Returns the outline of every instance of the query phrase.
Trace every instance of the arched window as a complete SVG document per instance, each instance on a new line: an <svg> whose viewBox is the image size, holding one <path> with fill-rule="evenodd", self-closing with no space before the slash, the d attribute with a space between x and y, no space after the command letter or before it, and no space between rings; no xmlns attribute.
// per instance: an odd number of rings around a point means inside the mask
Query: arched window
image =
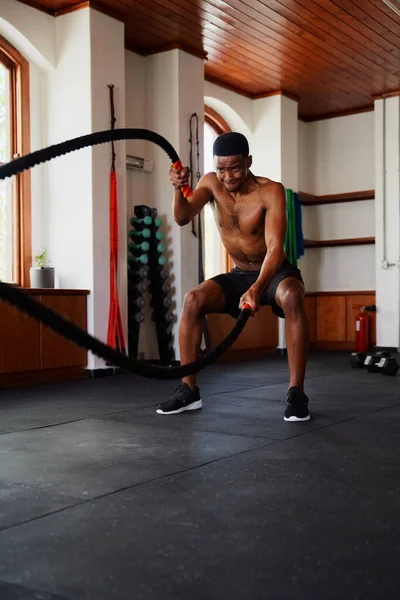
<svg viewBox="0 0 400 600"><path fill-rule="evenodd" d="M206 205L204 212L204 245L205 259L204 270L205 278L207 279L219 273L229 271L232 267L231 260L221 242L218 230L216 226L213 213L210 206ZM205 105L204 112L205 116L204 131L204 173L214 171L214 162L212 152L213 143L217 136L231 130L229 126L224 120L216 111Z"/></svg>
<svg viewBox="0 0 400 600"><path fill-rule="evenodd" d="M0 279L8 282L27 287L29 283L29 269L31 265L31 213L30 190L30 173L28 171L18 176L0 181ZM30 149L29 63L16 49L0 36L0 163L6 163L16 157L29 153Z"/></svg>

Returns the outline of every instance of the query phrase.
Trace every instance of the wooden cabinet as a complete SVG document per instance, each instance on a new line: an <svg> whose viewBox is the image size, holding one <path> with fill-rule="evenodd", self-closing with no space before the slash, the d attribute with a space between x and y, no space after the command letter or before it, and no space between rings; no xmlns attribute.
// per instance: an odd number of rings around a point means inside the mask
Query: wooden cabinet
<svg viewBox="0 0 400 600"><path fill-rule="evenodd" d="M21 312L3 300L0 304L0 387L8 387L51 380L75 378L85 375L85 369L87 365L87 352L54 332L37 321ZM86 308L88 291L80 290L37 290L25 289L24 291L77 325L86 331L87 315Z"/></svg>
<svg viewBox="0 0 400 600"><path fill-rule="evenodd" d="M323 350L334 350L351 351L355 349L355 320L361 306L375 305L375 292L323 292L307 293L304 302L305 309L309 319L311 348ZM262 307L254 318L250 318L243 331L233 345L223 356L220 360L229 360L235 357L240 358L254 357L277 348L278 344L278 319L269 307ZM221 314L209 314L207 318L211 344L213 347L217 344L229 333L235 322L230 316ZM376 324L375 313L368 313L369 323L370 343L371 349L376 343Z"/></svg>
<svg viewBox="0 0 400 600"><path fill-rule="evenodd" d="M235 355L239 357L249 357L261 354L271 349L275 350L278 344L278 317L274 314L270 306L264 306L258 311L254 317L250 317L244 329L238 338L222 358L224 359L231 358ZM235 320L228 315L222 314L211 314L207 316L207 321L210 337L210 342L213 347L219 343L229 332L235 324Z"/></svg>
<svg viewBox="0 0 400 600"><path fill-rule="evenodd" d="M40 369L40 326L38 322L4 301L0 301L0 374L9 373L15 373Z"/></svg>
<svg viewBox="0 0 400 600"><path fill-rule="evenodd" d="M87 360L87 352L40 323L41 351L41 369L48 369L66 367L86 366ZM44 304L86 331L86 297L82 296L55 296L42 296L41 300Z"/></svg>
<svg viewBox="0 0 400 600"><path fill-rule="evenodd" d="M345 341L346 337L346 321L345 316L346 304L346 300L344 296L334 296L329 295L316 297L316 339L319 341L327 341L336 342Z"/></svg>
<svg viewBox="0 0 400 600"><path fill-rule="evenodd" d="M313 296L306 296L304 300L304 306L309 320L310 328L310 339L311 343L316 342L316 298Z"/></svg>
<svg viewBox="0 0 400 600"><path fill-rule="evenodd" d="M352 351L355 346L355 321L361 306L375 305L375 292L319 292L308 294L305 301L306 309L310 319L312 347L322 349ZM376 342L376 322L375 313L368 313L369 323L369 340L371 348Z"/></svg>

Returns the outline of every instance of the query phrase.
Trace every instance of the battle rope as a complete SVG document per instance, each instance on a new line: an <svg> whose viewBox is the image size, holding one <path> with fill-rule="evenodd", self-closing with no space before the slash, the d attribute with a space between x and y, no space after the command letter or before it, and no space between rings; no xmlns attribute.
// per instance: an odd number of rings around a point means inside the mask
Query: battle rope
<svg viewBox="0 0 400 600"><path fill-rule="evenodd" d="M188 376L205 368L214 362L231 346L241 333L251 313L251 308L248 304L244 306L235 324L226 337L209 352L200 358L190 363L175 367L156 366L132 359L100 341L20 289L0 281L0 297L77 345L91 352L110 364L145 377L159 379L176 379ZM0 167L0 180L20 173L35 166L84 147L121 140L138 139L149 141L155 143L165 151L177 169L182 169L181 163L175 150L167 140L154 132L144 129L114 129L91 134L66 141L40 150L14 160ZM188 185L181 189L186 198L193 193Z"/></svg>

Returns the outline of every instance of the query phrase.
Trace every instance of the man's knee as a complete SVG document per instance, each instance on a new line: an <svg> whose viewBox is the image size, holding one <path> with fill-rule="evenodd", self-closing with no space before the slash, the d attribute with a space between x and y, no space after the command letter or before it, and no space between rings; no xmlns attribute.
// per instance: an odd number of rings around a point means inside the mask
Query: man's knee
<svg viewBox="0 0 400 600"><path fill-rule="evenodd" d="M298 314L302 312L304 308L304 289L302 285L295 285L287 285L280 295L280 298L279 298L282 309L285 315Z"/></svg>
<svg viewBox="0 0 400 600"><path fill-rule="evenodd" d="M205 303L205 296L202 290L194 289L185 294L184 299L183 308L183 312L188 315L195 316L202 315L204 311Z"/></svg>

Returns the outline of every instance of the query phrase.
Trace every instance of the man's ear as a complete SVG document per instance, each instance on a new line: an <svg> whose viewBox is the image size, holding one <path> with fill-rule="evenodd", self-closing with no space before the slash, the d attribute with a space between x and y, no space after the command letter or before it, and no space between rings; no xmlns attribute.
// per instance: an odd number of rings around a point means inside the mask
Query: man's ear
<svg viewBox="0 0 400 600"><path fill-rule="evenodd" d="M252 156L250 156L252 155L248 156L247 162L247 166L249 169L252 165Z"/></svg>

